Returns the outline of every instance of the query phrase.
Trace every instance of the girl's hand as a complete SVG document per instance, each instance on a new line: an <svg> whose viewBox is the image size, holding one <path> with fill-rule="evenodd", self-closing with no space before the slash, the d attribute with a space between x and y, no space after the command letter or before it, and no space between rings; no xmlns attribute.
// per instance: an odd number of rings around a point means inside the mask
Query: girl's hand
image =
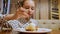
<svg viewBox="0 0 60 34"><path fill-rule="evenodd" d="M17 11L16 13L20 16L18 17L28 18L29 16L27 12L27 10L26 10L22 7L20 7Z"/></svg>

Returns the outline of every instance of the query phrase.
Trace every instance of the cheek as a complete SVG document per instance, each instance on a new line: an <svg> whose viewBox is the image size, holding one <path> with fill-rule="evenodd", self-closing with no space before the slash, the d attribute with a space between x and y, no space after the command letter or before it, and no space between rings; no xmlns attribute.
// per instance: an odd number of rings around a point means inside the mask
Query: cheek
<svg viewBox="0 0 60 34"><path fill-rule="evenodd" d="M34 10L30 12L33 14L34 12Z"/></svg>
<svg viewBox="0 0 60 34"><path fill-rule="evenodd" d="M31 12L34 13L36 11L34 10Z"/></svg>
<svg viewBox="0 0 60 34"><path fill-rule="evenodd" d="M30 11L29 13L31 16L34 12L35 11Z"/></svg>

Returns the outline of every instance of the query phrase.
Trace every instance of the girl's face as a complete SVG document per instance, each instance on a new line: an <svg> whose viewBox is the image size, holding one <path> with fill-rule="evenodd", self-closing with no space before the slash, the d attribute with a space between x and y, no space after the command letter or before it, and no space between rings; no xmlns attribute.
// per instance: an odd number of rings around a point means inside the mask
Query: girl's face
<svg viewBox="0 0 60 34"><path fill-rule="evenodd" d="M25 9L26 10L28 15L31 16L35 10L35 6L34 1L28 0L26 0L23 5L23 9L24 7Z"/></svg>

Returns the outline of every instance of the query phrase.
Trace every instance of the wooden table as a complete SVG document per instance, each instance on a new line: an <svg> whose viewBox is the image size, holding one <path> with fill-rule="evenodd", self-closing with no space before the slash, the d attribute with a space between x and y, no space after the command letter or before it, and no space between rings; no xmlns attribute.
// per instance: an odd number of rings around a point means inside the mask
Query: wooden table
<svg viewBox="0 0 60 34"><path fill-rule="evenodd" d="M48 33L29 33L23 32L25 33L21 32L19 33L22 34L50 34L50 32Z"/></svg>
<svg viewBox="0 0 60 34"><path fill-rule="evenodd" d="M21 33L14 31L0 31L0 34L23 34L21 31ZM53 31L49 34L60 34L60 31ZM44 34L46 33L41 33Z"/></svg>

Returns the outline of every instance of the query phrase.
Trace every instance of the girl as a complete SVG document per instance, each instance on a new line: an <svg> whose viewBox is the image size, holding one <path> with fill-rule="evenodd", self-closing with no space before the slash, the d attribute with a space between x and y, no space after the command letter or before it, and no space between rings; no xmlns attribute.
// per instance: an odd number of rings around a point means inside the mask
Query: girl
<svg viewBox="0 0 60 34"><path fill-rule="evenodd" d="M31 18L31 17L33 14L35 10L35 5L33 0L23 0L19 1L19 8L18 8L16 13L14 14L8 15L3 19L7 20L11 20L7 22L13 27L11 28L15 28L26 27L28 25L30 24L28 23L36 24L34 26L38 25L37 24L37 21L32 19Z"/></svg>

